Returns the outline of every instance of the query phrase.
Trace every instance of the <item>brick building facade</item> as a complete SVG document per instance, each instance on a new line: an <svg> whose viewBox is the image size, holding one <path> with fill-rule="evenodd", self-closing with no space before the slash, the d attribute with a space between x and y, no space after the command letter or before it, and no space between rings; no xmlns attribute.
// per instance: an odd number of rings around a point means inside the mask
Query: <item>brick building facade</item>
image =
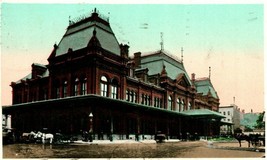
<svg viewBox="0 0 267 160"><path fill-rule="evenodd" d="M129 57L129 45L119 44L107 20L99 15L95 10L90 16L79 21L70 23L59 44L55 44L47 65L33 63L31 73L18 81L10 83L13 90L13 104L9 106L3 106L3 115L12 115L12 127L24 132L32 130L39 130L46 127L52 132L59 130L66 133L76 134L84 130L91 130L98 139L104 138L128 139L136 135L142 138L150 139L158 131L162 131L170 138L180 138L187 133L193 134L197 132L199 135L210 136L219 134L220 120L223 116L218 113L219 98L209 78L196 79L193 73L190 79L184 67L183 61L170 55L163 50L144 54L138 52ZM91 112L94 117L87 117Z"/></svg>

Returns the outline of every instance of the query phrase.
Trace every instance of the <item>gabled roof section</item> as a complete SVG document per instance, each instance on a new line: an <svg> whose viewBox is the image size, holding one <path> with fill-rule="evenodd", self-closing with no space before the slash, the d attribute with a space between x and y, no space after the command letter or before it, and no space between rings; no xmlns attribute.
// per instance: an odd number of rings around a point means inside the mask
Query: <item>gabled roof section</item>
<svg viewBox="0 0 267 160"><path fill-rule="evenodd" d="M218 98L218 97L217 93L214 88L210 80L210 78L202 78L200 79L196 79L194 82L194 83L196 87L197 93L203 93L203 95L208 95L210 93L212 97L216 98L217 100Z"/></svg>
<svg viewBox="0 0 267 160"><path fill-rule="evenodd" d="M89 42L94 35L94 31L96 31L97 35L96 35L98 40L101 45L102 48L113 53L117 55L120 55L120 49L119 44L112 30L108 21L101 18L96 11L91 14L91 16L84 19L75 23L74 22L68 27L66 32L59 43L55 52L56 52L55 57L62 55L67 53L70 47L73 51L81 49L86 48L89 43Z"/></svg>
<svg viewBox="0 0 267 160"><path fill-rule="evenodd" d="M180 85L185 86L191 85L191 81L187 79L186 75L184 73L180 73L176 78L176 82Z"/></svg>
<svg viewBox="0 0 267 160"><path fill-rule="evenodd" d="M167 76L174 80L180 75L183 74L191 86L191 81L186 71L182 62L176 58L172 56L171 56L163 51L156 51L158 52L153 52L144 56L141 57L141 68L148 68L148 75L154 75L159 73L160 74L162 70L163 66L165 66L165 69L167 73Z"/></svg>

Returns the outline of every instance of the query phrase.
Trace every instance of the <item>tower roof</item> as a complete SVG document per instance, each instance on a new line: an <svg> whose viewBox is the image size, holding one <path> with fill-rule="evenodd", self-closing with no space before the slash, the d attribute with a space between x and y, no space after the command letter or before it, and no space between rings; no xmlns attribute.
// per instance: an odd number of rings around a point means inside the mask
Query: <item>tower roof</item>
<svg viewBox="0 0 267 160"><path fill-rule="evenodd" d="M102 48L109 51L114 54L119 55L120 55L120 49L119 44L112 30L108 21L103 19L105 18L101 18L95 10L91 15L92 16L84 18L77 22L74 22L70 21L70 25L68 27L66 32L59 43L57 47L55 52L55 56L65 55L70 47L73 51L81 49L86 48L95 33L98 33L95 35L97 39L101 45Z"/></svg>
<svg viewBox="0 0 267 160"><path fill-rule="evenodd" d="M206 78L196 79L194 82L195 85L197 90L197 93L203 93L203 95L208 95L210 91L211 96L215 98L218 98L217 92L215 90L210 80L210 78L208 78L204 77Z"/></svg>
<svg viewBox="0 0 267 160"><path fill-rule="evenodd" d="M174 80L175 79L181 74L184 74L186 78L190 84L191 86L191 82L189 77L186 71L182 62L175 57L170 55L167 53L161 50L160 51L147 54L141 57L141 68L147 68L149 69L148 74L150 75L154 75L162 72L163 66L165 66L165 70L170 78Z"/></svg>

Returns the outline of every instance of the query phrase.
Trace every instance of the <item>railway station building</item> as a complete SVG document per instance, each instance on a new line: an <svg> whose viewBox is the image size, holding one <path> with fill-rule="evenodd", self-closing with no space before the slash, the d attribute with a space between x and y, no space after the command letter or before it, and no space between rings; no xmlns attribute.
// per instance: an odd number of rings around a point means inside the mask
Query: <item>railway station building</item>
<svg viewBox="0 0 267 160"><path fill-rule="evenodd" d="M180 139L187 134L197 134L201 136L211 136L220 134L220 120L225 117L219 113L219 97L211 82L210 77L202 78L196 78L194 73L189 76L185 69L183 60L175 57L163 50L147 53L138 52L129 54L129 45L119 43L112 29L108 20L100 16L95 9L88 17L70 23L60 42L54 46L46 65L33 63L31 72L23 78L11 83L13 96L11 105L2 107L3 115L12 120L11 127L21 132L28 132L45 128L54 133L60 131L67 134L78 134L82 131L88 131L92 133L95 139L132 139L136 136L140 139L152 139L159 130L169 138L176 138Z"/></svg>

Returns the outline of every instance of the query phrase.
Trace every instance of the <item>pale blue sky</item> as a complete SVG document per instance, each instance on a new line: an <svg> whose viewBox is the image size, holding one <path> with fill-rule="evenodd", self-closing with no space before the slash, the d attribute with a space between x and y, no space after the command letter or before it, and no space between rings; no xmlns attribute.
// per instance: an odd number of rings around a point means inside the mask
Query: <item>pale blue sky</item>
<svg viewBox="0 0 267 160"><path fill-rule="evenodd" d="M189 75L194 71L198 77L208 76L208 67L212 66L212 75L214 86L220 97L221 103L226 105L232 103L232 97L235 96L237 104L248 111L252 108L259 107L258 111L263 110L263 40L264 36L263 24L264 6L259 4L253 5L246 5L242 4L236 5L190 5L172 4L156 5L152 4L148 5L122 5L66 4L13 4L3 3L2 6L2 75L2 93L11 98L9 85L11 81L16 81L24 76L31 71L30 66L33 62L46 64L54 43L59 43L68 26L69 16L73 19L82 15L89 15L94 8L98 9L100 13L109 18L110 23L115 35L120 43L129 43L130 47L130 54L140 51L142 52L155 51L160 49L160 32L163 32L164 44L164 49L170 53L179 57L181 48L184 47L184 62ZM248 96L252 96L252 92L260 96L256 103L246 102ZM258 86L253 86L247 91L247 84L250 84L256 81ZM27 60L19 61L16 57L23 56ZM228 84L232 84L235 87L230 90ZM11 104L10 99L3 104ZM255 76L250 78L251 74Z"/></svg>

